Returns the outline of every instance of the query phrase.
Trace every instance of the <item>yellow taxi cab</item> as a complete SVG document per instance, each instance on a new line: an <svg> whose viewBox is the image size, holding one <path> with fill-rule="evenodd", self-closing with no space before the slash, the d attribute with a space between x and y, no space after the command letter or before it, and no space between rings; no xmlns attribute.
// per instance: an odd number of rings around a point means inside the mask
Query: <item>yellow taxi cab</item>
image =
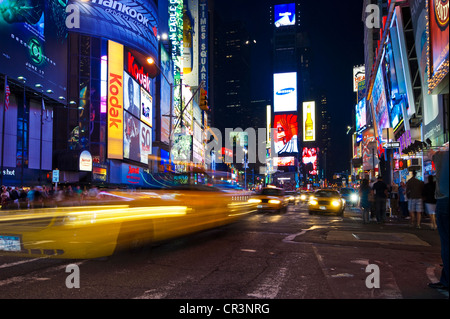
<svg viewBox="0 0 450 319"><path fill-rule="evenodd" d="M344 215L345 205L345 200L341 196L341 195L338 191L330 189L319 189L313 193L310 197L308 202L308 206L309 214L318 213L335 213L340 216Z"/></svg>
<svg viewBox="0 0 450 319"><path fill-rule="evenodd" d="M248 201L249 203L256 204L256 208L260 211L277 211L281 213L285 213L287 211L287 207L289 203L289 197L285 193L283 189L275 187L265 187L258 193L252 196Z"/></svg>
<svg viewBox="0 0 450 319"><path fill-rule="evenodd" d="M107 257L119 251L142 247L148 244L231 223L254 210L254 206L246 201L233 201L232 196L213 188L209 190L186 188L181 189L132 192L126 191L102 191L96 197L87 199L78 205L65 206L3 211L0 215L0 255L11 255L23 257L39 257L81 259Z"/></svg>

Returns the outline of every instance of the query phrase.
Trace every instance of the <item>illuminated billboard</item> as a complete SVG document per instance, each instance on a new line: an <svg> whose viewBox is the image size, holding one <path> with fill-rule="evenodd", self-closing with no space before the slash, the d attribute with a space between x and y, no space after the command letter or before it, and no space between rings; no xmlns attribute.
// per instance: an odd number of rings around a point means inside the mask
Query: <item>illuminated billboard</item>
<svg viewBox="0 0 450 319"><path fill-rule="evenodd" d="M129 112L125 111L124 114L124 120L123 143L123 157L132 160L137 161L141 161L140 148L140 138L141 122Z"/></svg>
<svg viewBox="0 0 450 319"><path fill-rule="evenodd" d="M140 110L141 108L140 115L140 120L144 122L151 127L152 127L152 98L150 94L143 88L141 88L140 91L140 106L141 104Z"/></svg>
<svg viewBox="0 0 450 319"><path fill-rule="evenodd" d="M315 104L314 100L309 102L304 102L303 105L303 141L306 142L310 142L315 141L316 136L315 132L316 128L315 113Z"/></svg>
<svg viewBox="0 0 450 319"><path fill-rule="evenodd" d="M297 112L297 72L290 72L288 73L274 73L274 112Z"/></svg>
<svg viewBox="0 0 450 319"><path fill-rule="evenodd" d="M283 167L288 166L295 166L295 157L293 156L288 156L284 157L275 157L274 160L274 166L279 166Z"/></svg>
<svg viewBox="0 0 450 319"><path fill-rule="evenodd" d="M158 9L153 1L129 0L114 1L98 0L73 0L69 1L56 1L75 5L79 8L80 14L79 26L69 29L72 31L113 40L118 41L125 46L141 50L146 54L152 56L158 56L158 42L157 38L158 30Z"/></svg>
<svg viewBox="0 0 450 319"><path fill-rule="evenodd" d="M274 142L275 151L277 154L288 153L298 153L298 123L296 114L283 114L279 115L275 115L274 120L274 127L275 131Z"/></svg>
<svg viewBox="0 0 450 319"><path fill-rule="evenodd" d="M366 98L361 99L358 104L357 103L355 108L356 120L356 131L358 131L362 128L366 126L367 122L366 113Z"/></svg>
<svg viewBox="0 0 450 319"><path fill-rule="evenodd" d="M0 1L0 72L15 80L20 76L26 78L26 85L33 87L37 84L43 85L44 93L49 89L54 93L50 96L55 99L61 96L66 98L67 84L67 29L65 25L66 13L65 1L52 0L44 1Z"/></svg>
<svg viewBox="0 0 450 319"><path fill-rule="evenodd" d="M449 0L429 0L428 3L427 12L429 16L427 27L429 36L427 61L428 59L428 84L429 90L433 90L443 79L449 73L449 18Z"/></svg>
<svg viewBox="0 0 450 319"><path fill-rule="evenodd" d="M152 129L147 125L142 122L140 124L140 132L139 136L140 150L139 148L140 154L140 162L146 164L148 164L148 157L152 152Z"/></svg>
<svg viewBox="0 0 450 319"><path fill-rule="evenodd" d="M384 78L383 80L382 70L381 63L378 69L373 86L372 93L369 102L375 118L376 126L376 137L381 139L382 133L383 128L389 128L390 126L385 89Z"/></svg>
<svg viewBox="0 0 450 319"><path fill-rule="evenodd" d="M295 25L295 3L290 3L288 4L283 4L275 5L274 8L274 24L278 29L278 27Z"/></svg>
<svg viewBox="0 0 450 319"><path fill-rule="evenodd" d="M139 85L128 73L124 72L124 109L132 114L137 117L139 117L140 111L140 98L141 98Z"/></svg>
<svg viewBox="0 0 450 319"><path fill-rule="evenodd" d="M115 159L123 159L123 132L124 128L123 123L123 84L124 86L123 77L124 73L123 68L124 64L123 53L123 47L122 45L112 41L108 41L108 50L109 54L108 63L108 158Z"/></svg>
<svg viewBox="0 0 450 319"><path fill-rule="evenodd" d="M310 175L317 175L318 173L318 157L319 149L317 148L312 148L304 147L302 151L302 163L304 164L305 172Z"/></svg>

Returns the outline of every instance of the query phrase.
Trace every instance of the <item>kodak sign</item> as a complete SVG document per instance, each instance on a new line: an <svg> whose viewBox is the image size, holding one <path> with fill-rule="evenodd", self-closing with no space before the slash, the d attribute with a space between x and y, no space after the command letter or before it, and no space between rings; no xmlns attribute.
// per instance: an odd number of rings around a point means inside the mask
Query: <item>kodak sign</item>
<svg viewBox="0 0 450 319"><path fill-rule="evenodd" d="M108 109L107 113L108 125L108 134L107 138L108 142L107 149L107 156L111 159L123 159L123 67L124 63L123 54L123 47L122 45L112 41L108 41Z"/></svg>

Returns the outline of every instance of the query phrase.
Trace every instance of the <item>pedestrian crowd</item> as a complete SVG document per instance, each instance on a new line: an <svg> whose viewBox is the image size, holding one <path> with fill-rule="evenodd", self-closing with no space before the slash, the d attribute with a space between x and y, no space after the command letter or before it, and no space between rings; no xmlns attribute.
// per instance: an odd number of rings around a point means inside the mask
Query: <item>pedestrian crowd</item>
<svg viewBox="0 0 450 319"><path fill-rule="evenodd" d="M435 176L429 175L426 184L415 177L417 176L415 171L413 175L406 183L402 181L400 184L393 183L389 185L384 182L380 175L375 182L371 183L367 178L362 180L359 188L360 206L362 210L363 223L369 223L371 219L376 219L377 223L384 223L388 212L394 218L410 220L411 226L420 229L423 217L429 217L432 229L436 231L437 227L435 216L436 204L435 192L436 188Z"/></svg>
<svg viewBox="0 0 450 319"><path fill-rule="evenodd" d="M448 291L449 277L449 173L449 149L438 151L430 150L428 156L434 163L436 170L436 175L428 175L426 183L418 179L415 170L410 178L405 184L403 181L398 185L394 184L389 187L379 176L376 182L371 186L368 179L363 179L359 188L360 202L364 224L370 222L371 216L375 216L377 223L384 223L386 216L386 212L390 209L392 217L409 219L411 227L421 228L422 217L426 215L430 218L431 229L438 230L441 246L442 271L439 282L429 283L428 286L432 288L442 289Z"/></svg>
<svg viewBox="0 0 450 319"><path fill-rule="evenodd" d="M26 209L63 206L72 205L80 205L84 203L86 199L96 197L99 191L95 186L88 188L85 185L82 190L80 186L70 186L57 187L49 186L37 186L27 187L1 186L1 210Z"/></svg>

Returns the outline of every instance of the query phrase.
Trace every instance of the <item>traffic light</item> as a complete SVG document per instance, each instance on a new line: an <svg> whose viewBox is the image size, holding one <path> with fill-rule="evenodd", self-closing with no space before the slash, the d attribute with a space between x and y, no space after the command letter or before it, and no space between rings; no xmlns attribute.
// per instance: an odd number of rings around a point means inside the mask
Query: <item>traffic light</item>
<svg viewBox="0 0 450 319"><path fill-rule="evenodd" d="M199 105L200 109L205 110L203 111L208 111L209 109L207 98L207 91L205 89L201 88L200 87L200 92Z"/></svg>

